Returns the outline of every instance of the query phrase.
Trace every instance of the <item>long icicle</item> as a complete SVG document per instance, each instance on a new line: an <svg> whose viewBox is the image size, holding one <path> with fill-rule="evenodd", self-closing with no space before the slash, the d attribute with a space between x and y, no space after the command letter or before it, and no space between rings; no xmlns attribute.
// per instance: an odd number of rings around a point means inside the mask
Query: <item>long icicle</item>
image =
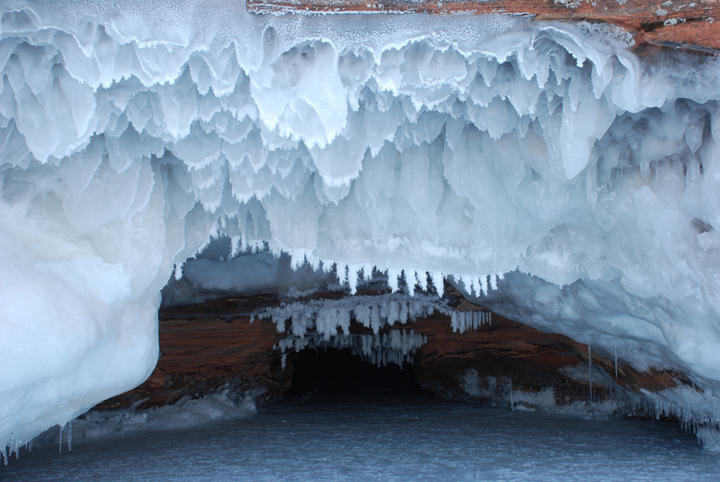
<svg viewBox="0 0 720 482"><path fill-rule="evenodd" d="M616 336L615 345L615 377L617 380L618 374L618 356L617 352L618 344L618 340Z"/></svg>
<svg viewBox="0 0 720 482"><path fill-rule="evenodd" d="M590 404L592 404L592 360L591 347L592 346L588 345L588 351L589 373L589 396Z"/></svg>

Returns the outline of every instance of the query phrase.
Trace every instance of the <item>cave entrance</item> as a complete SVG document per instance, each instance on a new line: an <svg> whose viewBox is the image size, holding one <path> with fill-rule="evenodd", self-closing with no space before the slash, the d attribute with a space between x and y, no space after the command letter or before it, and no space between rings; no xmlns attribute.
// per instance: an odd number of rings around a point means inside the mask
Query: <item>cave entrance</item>
<svg viewBox="0 0 720 482"><path fill-rule="evenodd" d="M289 354L287 361L292 367L292 387L285 393L284 398L312 395L361 395L366 396L396 394L410 394L423 392L422 388L417 384L413 364L403 363L402 367L394 363L389 363L383 367L364 360L358 355L354 355L350 348L323 348L315 349L307 348L298 352Z"/></svg>

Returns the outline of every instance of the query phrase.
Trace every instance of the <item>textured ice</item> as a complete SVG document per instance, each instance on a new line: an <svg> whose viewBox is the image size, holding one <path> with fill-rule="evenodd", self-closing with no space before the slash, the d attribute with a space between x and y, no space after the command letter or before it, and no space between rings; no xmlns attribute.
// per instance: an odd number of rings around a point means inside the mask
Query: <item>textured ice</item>
<svg viewBox="0 0 720 482"><path fill-rule="evenodd" d="M619 338L621 361L635 365L672 367L689 374L710 401L720 378L720 260L718 252L720 219L720 67L717 59L677 55L642 61L630 53L623 33L590 25L546 24L519 17L344 16L340 17L250 16L237 1L113 2L7 0L0 5L0 271L2 335L0 345L0 445L20 443L50 426L65 423L97 402L141 383L157 362L157 295L172 274L181 279L183 263L218 233L232 237L234 254L267 245L273 254L288 253L292 265L334 270L353 293L364 273L385 271L392 290L441 289L444 276L486 306L545 330L567 334L609 355Z"/></svg>

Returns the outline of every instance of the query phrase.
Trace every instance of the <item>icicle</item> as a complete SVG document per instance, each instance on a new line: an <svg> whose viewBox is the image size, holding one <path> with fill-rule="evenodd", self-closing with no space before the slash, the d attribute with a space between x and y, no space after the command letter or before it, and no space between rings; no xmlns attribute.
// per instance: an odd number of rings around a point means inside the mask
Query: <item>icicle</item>
<svg viewBox="0 0 720 482"><path fill-rule="evenodd" d="M472 284L471 280L469 276L461 275L459 278L460 284L461 282L466 293L472 295Z"/></svg>
<svg viewBox="0 0 720 482"><path fill-rule="evenodd" d="M311 261L311 266L313 271L318 272L320 269L320 263L321 263L320 259L316 258L313 255L313 259Z"/></svg>
<svg viewBox="0 0 720 482"><path fill-rule="evenodd" d="M2 456L4 466L8 464L8 458L7 449L5 444L4 444L0 446L0 453Z"/></svg>
<svg viewBox="0 0 720 482"><path fill-rule="evenodd" d="M442 297L444 293L444 277L442 273L436 272L432 272L430 275L432 283L439 297Z"/></svg>
<svg viewBox="0 0 720 482"><path fill-rule="evenodd" d="M415 273L416 279L420 287L423 292L427 292L428 288L427 277L427 272L423 271L416 271Z"/></svg>
<svg viewBox="0 0 720 482"><path fill-rule="evenodd" d="M62 425L58 425L59 429L59 434L58 438L59 442L59 452L61 455L62 451L62 445L63 431L63 427Z"/></svg>
<svg viewBox="0 0 720 482"><path fill-rule="evenodd" d="M72 437L73 433L72 428L72 421L67 422L67 434L68 452L72 452Z"/></svg>
<svg viewBox="0 0 720 482"><path fill-rule="evenodd" d="M592 394L592 362L591 347L592 346L588 345L588 351L589 373L589 394L590 404L592 404L592 399L593 401Z"/></svg>
<svg viewBox="0 0 720 482"><path fill-rule="evenodd" d="M182 278L183 274L183 267L184 263L178 263L180 264L175 264L174 277L176 281L178 281Z"/></svg>
<svg viewBox="0 0 720 482"><path fill-rule="evenodd" d="M618 344L618 340L616 336L615 345L615 377L617 380L618 374L618 356L617 352Z"/></svg>
<svg viewBox="0 0 720 482"><path fill-rule="evenodd" d="M400 311L399 322L402 324L406 324L408 320L408 309L409 305L407 303L401 302L400 305Z"/></svg>
<svg viewBox="0 0 720 482"><path fill-rule="evenodd" d="M493 290L497 290L497 283L498 275L496 274L494 274L490 276L490 288Z"/></svg>
<svg viewBox="0 0 720 482"><path fill-rule="evenodd" d="M234 258L240 253L241 249L241 236L236 235L231 237L231 252L229 258L230 259Z"/></svg>
<svg viewBox="0 0 720 482"><path fill-rule="evenodd" d="M290 250L291 262L291 269L295 270L299 269L304 263L306 258L303 250Z"/></svg>
<svg viewBox="0 0 720 482"><path fill-rule="evenodd" d="M337 263L336 266L336 274L339 281L339 284L342 286L346 284L348 280L348 265L339 263Z"/></svg>
<svg viewBox="0 0 720 482"><path fill-rule="evenodd" d="M413 270L406 270L404 271L405 275L405 278L406 284L408 291L409 296L413 297L415 292L415 271Z"/></svg>
<svg viewBox="0 0 720 482"><path fill-rule="evenodd" d="M487 278L489 277L486 275L484 275L480 277L480 283L482 291L486 296L488 293Z"/></svg>
<svg viewBox="0 0 720 482"><path fill-rule="evenodd" d="M284 371L286 367L287 354L285 353L283 353L281 357L281 367L282 371Z"/></svg>
<svg viewBox="0 0 720 482"><path fill-rule="evenodd" d="M388 269L387 274L388 272L388 285L390 288L392 293L396 293L398 291L399 287L398 279L401 274L401 270Z"/></svg>
<svg viewBox="0 0 720 482"><path fill-rule="evenodd" d="M361 268L360 266L352 266L352 265L348 267L348 281L350 289L350 293L354 296L357 292L358 274Z"/></svg>

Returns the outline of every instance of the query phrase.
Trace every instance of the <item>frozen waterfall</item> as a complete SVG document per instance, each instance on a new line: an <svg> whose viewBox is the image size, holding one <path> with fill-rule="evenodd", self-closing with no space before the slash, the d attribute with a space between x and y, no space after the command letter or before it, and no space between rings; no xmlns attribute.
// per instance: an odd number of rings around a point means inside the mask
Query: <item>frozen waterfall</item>
<svg viewBox="0 0 720 482"><path fill-rule="evenodd" d="M633 40L620 30L588 24L543 23L516 16L252 16L237 1L125 1L117 2L5 0L0 7L0 187L0 445L15 448L50 426L67 422L100 401L140 384L157 362L157 311L161 287L214 235L232 236L235 254L267 245L273 253L289 252L295 265L332 270L354 293L359 278L375 270L386 273L392 291L441 290L445 278L479 304L543 330L566 335L610 356L617 345L620 359L642 370L652 366L672 367L687 374L702 391L669 390L648 397L697 420L717 425L720 410L713 398L720 388L720 66L718 59L671 52L640 60L629 49Z"/></svg>

